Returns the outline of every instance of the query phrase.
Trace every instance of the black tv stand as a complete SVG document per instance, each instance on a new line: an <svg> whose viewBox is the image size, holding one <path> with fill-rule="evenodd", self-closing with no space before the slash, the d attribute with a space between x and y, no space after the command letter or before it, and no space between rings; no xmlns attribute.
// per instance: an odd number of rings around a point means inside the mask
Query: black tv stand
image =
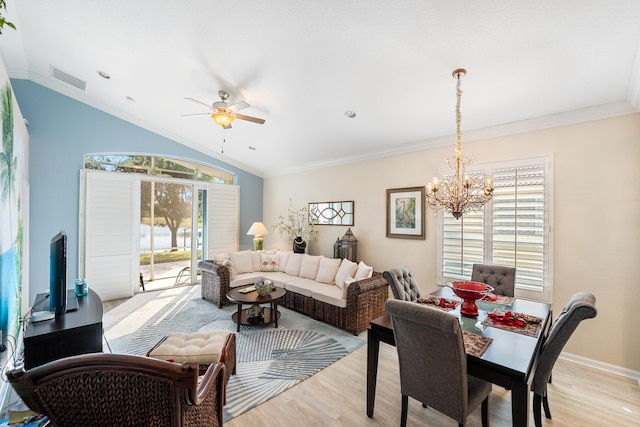
<svg viewBox="0 0 640 427"><path fill-rule="evenodd" d="M102 323L103 309L102 302L97 294L90 288L87 296L77 297L78 309L74 311L69 311L63 314L56 314L54 319L29 324L24 337L24 359L25 369L30 369L54 360L80 354L102 352L102 337L103 327ZM38 305L33 307L33 311L45 311L49 309L49 302L45 294L37 294L35 301L41 301ZM74 291L70 289L68 298L76 298Z"/></svg>

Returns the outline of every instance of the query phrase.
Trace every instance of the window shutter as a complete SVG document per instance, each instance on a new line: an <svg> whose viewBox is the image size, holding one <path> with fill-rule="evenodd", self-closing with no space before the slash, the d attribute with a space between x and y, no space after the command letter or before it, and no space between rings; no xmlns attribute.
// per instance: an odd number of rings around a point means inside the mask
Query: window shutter
<svg viewBox="0 0 640 427"><path fill-rule="evenodd" d="M544 164L531 166L497 169L493 171L494 194L492 204L492 230L493 236L492 243L491 264L516 267L516 285L525 289L542 292L544 282L545 217L545 197Z"/></svg>
<svg viewBox="0 0 640 427"><path fill-rule="evenodd" d="M237 251L239 243L239 188L237 185L217 184L212 183L208 185L207 206L207 255L210 260L215 255L224 252Z"/></svg>
<svg viewBox="0 0 640 427"><path fill-rule="evenodd" d="M442 265L442 274L444 278L453 279L468 279L471 275L472 267L474 263L482 263L484 258L484 210L479 211L466 214L457 220L450 214L444 214L443 222Z"/></svg>

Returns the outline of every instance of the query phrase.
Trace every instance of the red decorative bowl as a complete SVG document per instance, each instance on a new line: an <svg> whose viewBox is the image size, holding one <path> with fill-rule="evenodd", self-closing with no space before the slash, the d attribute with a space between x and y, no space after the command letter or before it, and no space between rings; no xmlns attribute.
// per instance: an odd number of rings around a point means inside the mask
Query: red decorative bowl
<svg viewBox="0 0 640 427"><path fill-rule="evenodd" d="M457 296L463 299L460 309L461 314L469 316L478 316L478 308L475 301L482 298L495 289L491 286L483 283L468 281L453 281L446 284L450 287Z"/></svg>

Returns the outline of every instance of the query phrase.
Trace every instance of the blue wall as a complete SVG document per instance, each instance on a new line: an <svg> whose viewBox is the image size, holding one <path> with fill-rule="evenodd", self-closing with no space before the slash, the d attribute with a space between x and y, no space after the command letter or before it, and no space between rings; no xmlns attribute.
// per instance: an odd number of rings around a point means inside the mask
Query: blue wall
<svg viewBox="0 0 640 427"><path fill-rule="evenodd" d="M11 83L22 114L29 123L30 147L29 167L30 199L29 279L30 285L29 304L33 303L36 293L49 292L49 241L59 230L65 230L68 236L68 288L77 275L78 266L79 190L79 171L83 166L83 158L86 153L111 152L156 154L188 159L218 167L236 174L240 192L240 249L253 248L252 237L242 230L248 230L252 222L262 220L263 179L132 124L67 97L28 80L12 79Z"/></svg>

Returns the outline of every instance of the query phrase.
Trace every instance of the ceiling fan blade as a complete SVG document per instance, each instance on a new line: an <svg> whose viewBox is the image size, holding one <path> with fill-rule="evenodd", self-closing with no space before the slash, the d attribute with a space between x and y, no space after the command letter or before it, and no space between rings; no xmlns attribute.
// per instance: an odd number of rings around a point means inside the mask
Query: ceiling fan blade
<svg viewBox="0 0 640 427"><path fill-rule="evenodd" d="M202 115L209 115L212 113L208 112L200 112L202 113L197 113L181 114L181 117L191 116Z"/></svg>
<svg viewBox="0 0 640 427"><path fill-rule="evenodd" d="M250 106L249 104L244 101L240 101L238 102L237 102L228 106L229 109L233 111L238 111L242 109L249 108Z"/></svg>
<svg viewBox="0 0 640 427"><path fill-rule="evenodd" d="M183 99L188 100L205 106L209 108L211 108L211 104L208 104L190 97L186 97Z"/></svg>
<svg viewBox="0 0 640 427"><path fill-rule="evenodd" d="M239 118L237 119L248 121L260 124L264 124L265 122L265 120L260 118L253 117L239 114L236 114L236 118Z"/></svg>

